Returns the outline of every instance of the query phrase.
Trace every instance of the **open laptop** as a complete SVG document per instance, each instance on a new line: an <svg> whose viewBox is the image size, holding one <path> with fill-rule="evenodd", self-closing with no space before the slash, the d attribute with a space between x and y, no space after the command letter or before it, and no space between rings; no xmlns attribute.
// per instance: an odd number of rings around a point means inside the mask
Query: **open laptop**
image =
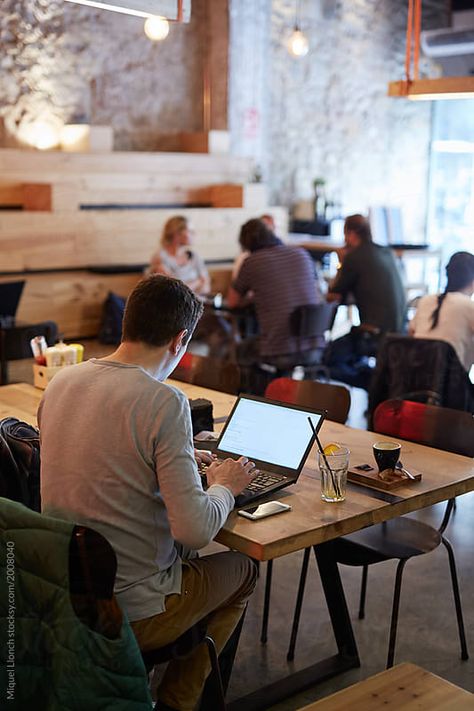
<svg viewBox="0 0 474 711"><path fill-rule="evenodd" d="M296 483L315 439L314 434L308 421L309 417L317 434L325 416L325 411L301 407L250 395L241 395L236 401L218 440L215 453L219 459L231 458L236 459L241 456L245 456L254 461L260 473L236 499L236 508L244 505L275 491Z"/></svg>
<svg viewBox="0 0 474 711"><path fill-rule="evenodd" d="M20 281L0 283L0 326L5 327L13 327L15 323L16 314L24 286L25 281Z"/></svg>

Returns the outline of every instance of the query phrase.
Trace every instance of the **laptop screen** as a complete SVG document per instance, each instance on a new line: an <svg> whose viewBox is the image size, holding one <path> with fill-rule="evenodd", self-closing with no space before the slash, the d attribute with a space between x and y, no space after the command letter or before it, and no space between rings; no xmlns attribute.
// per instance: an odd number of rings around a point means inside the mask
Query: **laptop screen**
<svg viewBox="0 0 474 711"><path fill-rule="evenodd" d="M294 408L283 403L279 404L263 400L241 397L233 410L219 441L217 449L234 455L243 456L282 467L298 470L312 440L313 436L308 420L309 416L317 432L322 423L323 413Z"/></svg>

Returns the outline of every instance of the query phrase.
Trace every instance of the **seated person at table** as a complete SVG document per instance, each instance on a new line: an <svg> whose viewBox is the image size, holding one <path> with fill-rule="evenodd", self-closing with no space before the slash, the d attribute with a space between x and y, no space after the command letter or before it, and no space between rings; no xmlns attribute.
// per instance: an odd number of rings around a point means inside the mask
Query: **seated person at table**
<svg viewBox="0 0 474 711"><path fill-rule="evenodd" d="M245 338L258 335L258 323L253 302L253 293L249 292L246 296L246 307L241 311L241 315L238 319L239 330L242 338ZM244 262L250 254L249 250L242 248L242 250L235 260L232 269L232 281L235 281ZM275 222L273 216L269 214L262 214L259 219L275 234Z"/></svg>
<svg viewBox="0 0 474 711"><path fill-rule="evenodd" d="M243 249L247 249L251 253L243 264L238 275L229 290L228 301L230 307L237 307L244 304L249 291L253 293L259 328L259 335L242 341L237 347L237 359L242 368L249 368L262 362L270 364L282 369L292 366L295 361L295 354L299 354L298 363L304 364L306 354L309 358L315 355L312 351L322 345L314 338L297 338L291 333L290 322L290 315L298 306L321 303L321 297L313 263L308 253L302 248L284 245L265 224L262 220L254 219L243 225L240 235L240 243Z"/></svg>
<svg viewBox="0 0 474 711"><path fill-rule="evenodd" d="M468 252L456 252L450 259L446 267L447 279L446 287L443 293L438 295L427 295L421 298L418 304L416 313L409 326L409 331L413 336L421 338L430 338L445 341L452 345L465 369L469 371L474 363L474 303L471 298L474 291L474 255Z"/></svg>
<svg viewBox="0 0 474 711"><path fill-rule="evenodd" d="M192 231L186 217L176 216L171 218L165 223L161 238L161 248L152 256L148 274L161 274L179 279L185 283L194 293L202 296L210 293L210 278L206 267L203 261L195 251L190 249L192 242ZM206 343L209 348L209 355L220 358L228 354L231 335L231 326L222 318L216 315L211 308L205 307L203 315L194 334L194 339Z"/></svg>
<svg viewBox="0 0 474 711"><path fill-rule="evenodd" d="M367 357L376 355L380 336L387 332L403 332L406 309L406 297L399 271L393 253L389 248L378 245L373 242L369 221L364 216L356 214L346 218L344 227L345 249L341 257L341 265L334 280L330 285L327 297L328 301L344 302L350 294L354 298L360 317L360 326L352 328L351 332L331 343L325 355L325 364L329 366L332 377L356 386L367 387L370 376L370 370L367 366Z"/></svg>
<svg viewBox="0 0 474 711"><path fill-rule="evenodd" d="M208 271L203 261L195 251L190 249L192 242L192 231L186 217L176 216L169 219L165 224L162 232L160 249L153 254L148 272L150 274L162 274L180 279L193 291L197 294L207 294L210 290L210 283Z"/></svg>
<svg viewBox="0 0 474 711"><path fill-rule="evenodd" d="M236 258L232 267L232 279L235 280L236 279L242 265L245 260L251 253L247 250L242 248L242 250ZM259 218L275 235L275 227L276 227L274 219L271 214L264 214Z"/></svg>
<svg viewBox="0 0 474 711"><path fill-rule="evenodd" d="M181 357L203 308L191 290L180 281L163 276L150 276L136 285L127 302L123 324L123 341L113 354L65 369L51 382L41 401L38 416L41 434L41 493L44 514L84 524L100 532L113 546L118 562L115 595L128 616L141 650L152 650L171 642L198 621L208 616L208 631L221 651L239 622L256 580L254 562L241 554L229 551L199 558L185 558L182 550L203 548L215 537L234 505L234 497L254 478L254 464L245 458L210 464L207 470L208 489L204 492L194 456L190 412L187 397L178 389L163 383ZM210 668L206 647L201 644L188 659L172 659L158 689L159 709L194 710Z"/></svg>

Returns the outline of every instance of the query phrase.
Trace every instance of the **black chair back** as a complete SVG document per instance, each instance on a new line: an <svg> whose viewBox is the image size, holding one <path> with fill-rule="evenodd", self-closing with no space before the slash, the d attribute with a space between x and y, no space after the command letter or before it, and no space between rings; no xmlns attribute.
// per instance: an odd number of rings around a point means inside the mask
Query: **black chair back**
<svg viewBox="0 0 474 711"><path fill-rule="evenodd" d="M290 325L292 334L300 338L307 337L311 338L316 337L324 337L326 331L330 330L334 321L336 309L336 305L332 303L322 303L318 304L302 305L296 308L290 315Z"/></svg>
<svg viewBox="0 0 474 711"><path fill-rule="evenodd" d="M376 366L369 393L369 413L372 414L379 403L392 398L418 401L450 408L474 412L474 385L470 382L469 377L452 346L447 342L431 339L412 338L407 336L387 335L379 347Z"/></svg>
<svg viewBox="0 0 474 711"><path fill-rule="evenodd" d="M37 324L18 325L6 328L0 327L0 385L4 385L8 383L8 361L13 360L32 358L32 353L30 343L31 339L36 336L44 336L48 345L54 345L57 339L58 330L56 322L50 321L45 321Z"/></svg>

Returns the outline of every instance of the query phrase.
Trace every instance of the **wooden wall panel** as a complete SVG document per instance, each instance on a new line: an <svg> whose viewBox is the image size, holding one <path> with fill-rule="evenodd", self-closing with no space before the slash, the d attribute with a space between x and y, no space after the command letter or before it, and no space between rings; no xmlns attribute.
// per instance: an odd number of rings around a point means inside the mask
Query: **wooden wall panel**
<svg viewBox="0 0 474 711"><path fill-rule="evenodd" d="M99 274L85 271L58 272L5 276L0 277L0 283L22 279L26 280L17 315L18 321L32 323L48 320L56 320L60 332L68 339L77 338L96 337L99 329L103 303L109 290L126 297L142 277L142 272L122 274ZM211 287L213 292L226 292L230 281L231 267L210 267Z"/></svg>
<svg viewBox="0 0 474 711"><path fill-rule="evenodd" d="M104 153L68 153L57 151L44 152L32 150L0 149L0 173L3 182L11 178L13 182L53 182L68 177L81 176L85 174L151 174L168 176L175 175L185 175L192 176L199 181L201 175L207 175L207 183L218 182L213 180L212 175L227 176L227 181L247 182L252 169L252 159L229 155L218 155L175 153L120 152Z"/></svg>
<svg viewBox="0 0 474 711"><path fill-rule="evenodd" d="M85 271L35 274L25 276L1 277L1 282L25 278L26 282L17 314L18 321L32 323L51 319L57 322L59 330L67 338L95 337L98 333L103 303L109 290L113 291L126 297L141 277L141 274L127 274L105 275L96 274Z"/></svg>
<svg viewBox="0 0 474 711"><path fill-rule="evenodd" d="M98 154L47 152L9 149L0 149L0 205L23 205L24 209L0 211L0 273L12 272L11 279L22 278L14 272L25 273L26 284L17 319L30 322L48 319L55 320L67 338L96 336L103 302L109 289L126 296L140 277L140 273L99 275L84 270L89 266L134 265L147 264L153 252L157 249L162 228L167 219L178 213L188 216L195 231L195 248L207 262L232 260L239 252L238 237L241 224L263 212L271 212L275 217L278 235L287 233L287 211L282 207L268 208L263 186L246 185L253 165L250 159L226 155L170 153L120 153ZM239 184L240 207L213 207L141 209L78 209L81 204L143 205L160 203L187 202L202 204L211 203L211 186L222 184ZM229 272L214 277L215 291L225 291ZM32 271L74 269L79 271L36 273Z"/></svg>
<svg viewBox="0 0 474 711"><path fill-rule="evenodd" d="M48 213L0 212L0 271L77 267L98 265L146 263L158 245L161 229L168 218L176 214L177 210L110 210ZM209 260L233 259L239 252L238 237L241 224L255 216L255 210L242 208L196 208L192 209L180 209L179 213L188 216L195 231L195 246L203 258ZM286 212L283 208L269 208L277 222L279 234L285 234Z"/></svg>

